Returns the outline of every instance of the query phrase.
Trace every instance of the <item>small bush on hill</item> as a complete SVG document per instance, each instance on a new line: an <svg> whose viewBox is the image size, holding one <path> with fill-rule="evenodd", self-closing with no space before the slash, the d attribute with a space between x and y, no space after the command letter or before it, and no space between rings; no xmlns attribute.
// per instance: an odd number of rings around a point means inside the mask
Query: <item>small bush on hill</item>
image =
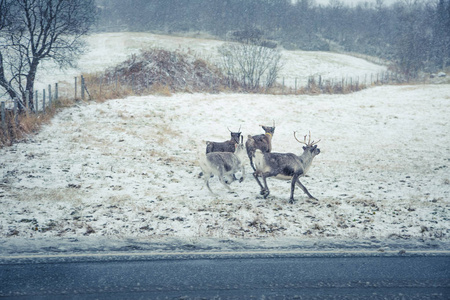
<svg viewBox="0 0 450 300"><path fill-rule="evenodd" d="M224 89L227 85L227 81L218 68L201 59L197 58L192 55L175 51L176 52L159 49L151 49L131 56L130 58L116 66L105 70L105 72L97 74L92 74L85 76L88 89L94 99L107 99L121 97L133 94L141 95L146 94L158 94L169 95L176 92L218 92Z"/></svg>

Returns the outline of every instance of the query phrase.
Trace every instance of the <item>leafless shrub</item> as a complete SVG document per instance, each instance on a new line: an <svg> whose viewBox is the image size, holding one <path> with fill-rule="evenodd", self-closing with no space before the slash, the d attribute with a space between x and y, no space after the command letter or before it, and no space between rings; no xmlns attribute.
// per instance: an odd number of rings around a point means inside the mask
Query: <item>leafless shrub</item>
<svg viewBox="0 0 450 300"><path fill-rule="evenodd" d="M224 43L218 50L221 55L221 67L232 82L236 82L247 90L251 90L253 91L259 89L261 86L269 88L273 86L277 78L282 66L280 61L281 57L281 53L278 49L269 47L263 43L255 44Z"/></svg>

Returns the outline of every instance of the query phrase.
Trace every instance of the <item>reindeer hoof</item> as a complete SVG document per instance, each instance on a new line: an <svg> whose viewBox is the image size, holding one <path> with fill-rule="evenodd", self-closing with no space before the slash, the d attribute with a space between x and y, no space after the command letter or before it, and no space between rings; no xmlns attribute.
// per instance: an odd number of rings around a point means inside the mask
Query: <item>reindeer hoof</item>
<svg viewBox="0 0 450 300"><path fill-rule="evenodd" d="M294 204L294 200L292 197L289 201L289 204Z"/></svg>

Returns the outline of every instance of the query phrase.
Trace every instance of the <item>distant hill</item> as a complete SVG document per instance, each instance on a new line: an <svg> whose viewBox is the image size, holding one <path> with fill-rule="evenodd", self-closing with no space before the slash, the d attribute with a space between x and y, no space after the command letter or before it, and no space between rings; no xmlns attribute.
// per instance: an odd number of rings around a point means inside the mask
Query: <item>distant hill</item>
<svg viewBox="0 0 450 300"><path fill-rule="evenodd" d="M214 64L219 64L220 58L217 49L224 41L206 38L199 38L163 35L148 33L122 32L118 33L106 33L94 34L86 38L88 46L86 53L79 59L78 68L62 70L57 69L53 64L46 63L43 69L39 70L36 89L40 90L49 84L60 81L62 88L73 86L73 77L83 73L101 72L130 58L132 54L136 54L144 50L148 50L153 48L184 52ZM362 80L370 78L371 74L378 74L387 70L387 66L379 65L357 57L329 52L307 51L294 51L282 50L282 59L284 66L280 74L279 82L283 82L287 85L293 86L297 78L297 84L305 84L310 76L321 76L323 80L330 79L352 78Z"/></svg>

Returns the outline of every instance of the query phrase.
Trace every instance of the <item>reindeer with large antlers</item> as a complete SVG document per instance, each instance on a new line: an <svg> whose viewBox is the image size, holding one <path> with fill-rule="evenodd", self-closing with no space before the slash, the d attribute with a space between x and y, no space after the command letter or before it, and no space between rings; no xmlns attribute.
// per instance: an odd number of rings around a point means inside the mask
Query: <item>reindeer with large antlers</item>
<svg viewBox="0 0 450 300"><path fill-rule="evenodd" d="M308 196L308 197L317 200L308 191L299 180L299 177L304 176L310 167L314 157L320 153L320 149L316 145L320 140L316 142L311 141L311 135L309 132L309 139L307 143L305 134L304 141L300 141L296 136L294 131L294 137L299 143L304 144L303 149L303 153L299 156L292 153L264 153L259 150L255 150L254 161L256 170L253 175L261 188L261 194L266 198L270 193L266 180L267 177L274 177L278 179L291 180L291 191L289 203L294 204L294 191L296 183ZM262 177L264 185L263 185L257 177Z"/></svg>

